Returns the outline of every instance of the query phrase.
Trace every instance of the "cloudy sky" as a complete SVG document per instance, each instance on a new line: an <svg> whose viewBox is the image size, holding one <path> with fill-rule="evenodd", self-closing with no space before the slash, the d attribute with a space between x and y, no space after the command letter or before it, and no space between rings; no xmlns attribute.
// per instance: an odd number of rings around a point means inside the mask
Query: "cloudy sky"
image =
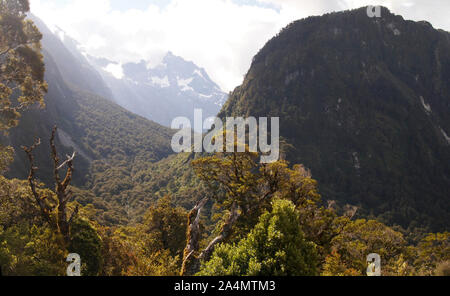
<svg viewBox="0 0 450 296"><path fill-rule="evenodd" d="M282 28L292 21L312 15L318 15L328 12L380 4L386 6L396 13L413 20L427 20L435 27L450 31L450 0L444 0L267 0L79 0L30 0L32 13L43 19L50 26L58 26L79 42L89 54L104 57L123 63L144 59L151 65L156 65L168 50L205 68L212 78L216 82L226 91L230 91L242 82L243 76L249 68L252 58L263 45Z"/></svg>

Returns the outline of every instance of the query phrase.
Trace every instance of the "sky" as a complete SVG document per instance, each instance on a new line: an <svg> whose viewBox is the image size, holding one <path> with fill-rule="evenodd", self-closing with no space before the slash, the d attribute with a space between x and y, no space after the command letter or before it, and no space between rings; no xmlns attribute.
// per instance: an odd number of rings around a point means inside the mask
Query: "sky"
<svg viewBox="0 0 450 296"><path fill-rule="evenodd" d="M32 13L38 16L51 28L57 26L80 43L87 53L121 63L147 61L150 67L157 65L168 50L204 68L213 80L225 91L230 91L240 84L249 68L253 57L264 44L290 22L312 15L319 15L329 12L356 8L368 5L384 5L393 12L411 20L425 20L431 23L434 27L450 31L450 0L271 0L81 0L30 0Z"/></svg>

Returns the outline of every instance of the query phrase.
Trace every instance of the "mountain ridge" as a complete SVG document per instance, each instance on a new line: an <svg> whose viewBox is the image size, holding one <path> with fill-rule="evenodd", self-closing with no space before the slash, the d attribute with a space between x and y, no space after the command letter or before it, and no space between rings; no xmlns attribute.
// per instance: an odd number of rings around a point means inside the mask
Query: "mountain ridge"
<svg viewBox="0 0 450 296"><path fill-rule="evenodd" d="M291 162L305 164L319 182L321 192L325 198L358 205L362 215L377 218L386 223L396 223L406 227L428 226L442 229L447 227L450 215L448 189L450 185L450 147L446 136L450 131L450 36L448 32L433 29L428 23L408 21L382 7L382 18L368 18L365 8L311 17L291 23L265 45L255 57L242 85L235 89L221 111L219 116L280 116L280 134L294 148L285 153Z"/></svg>
<svg viewBox="0 0 450 296"><path fill-rule="evenodd" d="M116 165L120 167L124 162L130 164L136 159L144 159L149 162L156 161L173 153L170 147L170 139L174 132L170 129L132 113L100 95L106 86L101 84L102 78L87 64L80 62L50 30L39 19L34 18L44 36L42 43L46 69L45 78L49 85L49 91L45 97L46 107L42 109L33 107L24 112L18 126L12 129L9 135L4 141L15 148L15 158L6 176L22 179L26 179L29 165L21 148L22 145L31 145L35 138L42 138L42 144L36 151L36 161L39 166L38 177L47 184L51 184L53 172L49 160L50 151L47 145L53 126L58 126L58 136L56 140L62 156L77 149L76 168L74 178L74 184L78 186L84 186L96 171L95 167L105 162ZM69 76L68 65L72 71ZM90 80L94 76L97 80Z"/></svg>
<svg viewBox="0 0 450 296"><path fill-rule="evenodd" d="M127 63L122 65L116 62L101 58L89 57L90 62L95 66L112 91L116 102L120 105L133 112L166 126L170 126L173 119L177 117L186 117L193 121L194 109L202 109L205 117L215 116L225 102L227 96L209 76L203 68L197 66L192 62L175 55L169 51L158 65L151 67L143 60L137 63Z"/></svg>

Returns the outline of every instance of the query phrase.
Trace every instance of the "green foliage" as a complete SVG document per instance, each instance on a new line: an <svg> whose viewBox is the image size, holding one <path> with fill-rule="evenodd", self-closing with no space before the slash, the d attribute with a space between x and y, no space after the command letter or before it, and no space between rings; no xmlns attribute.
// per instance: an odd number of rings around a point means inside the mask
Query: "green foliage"
<svg viewBox="0 0 450 296"><path fill-rule="evenodd" d="M180 264L179 266L179 258L171 256L169 250L163 250L144 256L140 255L136 265L131 267L129 273L126 275L133 276L177 276L179 273Z"/></svg>
<svg viewBox="0 0 450 296"><path fill-rule="evenodd" d="M0 175L0 264L4 275L63 275L65 272L64 256L66 251L60 245L60 239L48 225L43 220L38 208L35 203L27 182L16 180L8 180ZM48 189L38 189L40 194L50 201L55 195Z"/></svg>
<svg viewBox="0 0 450 296"><path fill-rule="evenodd" d="M181 255L185 246L186 239L187 219L187 211L180 207L176 207L172 204L172 200L170 196L167 196L157 201L156 205L150 207L143 220L142 231L146 234L145 241L145 249L150 253L160 250L168 250L172 256Z"/></svg>
<svg viewBox="0 0 450 296"><path fill-rule="evenodd" d="M199 275L222 275L281 276L292 276L313 275L317 275L317 256L314 244L305 240L304 235L301 229L299 215L292 202L285 200L275 200L273 204L273 211L264 213L260 218L259 222L246 238L242 240L236 245L220 245L215 251L210 261L203 265Z"/></svg>
<svg viewBox="0 0 450 296"><path fill-rule="evenodd" d="M242 86L234 91L220 115L280 116L282 120L283 151L287 158L311 168L320 185L303 165L289 166L287 161L261 165L255 153L219 153L201 158L192 153L171 155L170 141L173 131L128 112L107 100L67 84L50 56L46 56L47 75L51 80L45 117L35 110L20 111L35 102L43 104L42 96L48 88L43 80L44 69L39 43L41 36L32 23L23 17L29 8L26 0L0 0L0 132L15 126L22 114L19 126L7 139L16 150L37 135L47 142L48 132L55 123L60 127L57 141L63 146L62 154L77 151L75 178L76 187L71 188L76 202L69 204L70 210L79 204L80 210L71 227L71 242L67 249L58 235L43 220L26 181L10 180L0 176L0 265L5 275L65 275L67 252L81 254L83 275L121 276L178 275L186 239L187 210L202 198L209 195L214 201L206 205L201 217L200 248L205 247L220 233L233 213L238 217L223 243L216 247L211 259L202 265L200 275L365 275L367 253L381 254L383 275L449 275L449 232L421 235L427 228L447 228L448 214L448 148L432 120L437 120L444 130L448 130L447 106L443 103L448 96L448 72L441 72L442 77L433 76L434 69L429 66L439 62L444 68L449 65L448 39L442 38L442 34L419 24L412 24L415 37L401 19L387 13L387 18L401 29L405 41L383 50L377 45L394 43L389 27L376 25L359 10L311 18L291 24L258 53ZM44 147L37 156L40 177L44 184L37 184L37 190L50 210L56 206L55 193L44 187L51 184L53 167L48 158L49 150ZM11 174L25 179L28 173L23 154L17 152ZM0 144L0 173L11 162L12 149ZM420 93L430 101L434 118L425 115L415 93ZM367 42L367 35L374 38L365 50L347 55L346 48L360 48L361 41ZM379 220L352 220L356 208L345 203L358 204L360 216L375 217ZM412 84L410 74L424 73L433 78ZM406 232L397 227L391 228L381 222L397 223L410 227ZM430 50L422 44L436 44L437 57L428 55ZM417 37L421 41L407 48L402 47ZM351 30L355 21L361 24L359 33ZM330 203L322 203L318 189ZM425 226L416 234L410 230L418 226ZM333 208L343 209L345 216L340 216ZM12 78L11 73L18 70L20 75Z"/></svg>
<svg viewBox="0 0 450 296"><path fill-rule="evenodd" d="M61 248L58 243L58 239L52 230L46 226L31 226L25 223L21 223L2 231L0 229L0 266L2 266L2 271L4 275L29 276L38 276L61 275L65 275L65 250Z"/></svg>
<svg viewBox="0 0 450 296"><path fill-rule="evenodd" d="M323 270L321 274L323 276L356 276L360 275L360 273L354 269L349 267L342 261L341 256L336 250L334 250L326 257L325 262L323 265Z"/></svg>
<svg viewBox="0 0 450 296"><path fill-rule="evenodd" d="M396 273L396 271L390 269L404 252L406 254L406 243L402 234L379 222L372 220L359 219L355 221L350 221L345 225L340 233L331 240L333 250L339 255L341 264L348 269L356 271L361 275L365 275L367 267L367 255L371 253L378 253L382 259L383 274ZM330 273L334 267L325 271Z"/></svg>
<svg viewBox="0 0 450 296"><path fill-rule="evenodd" d="M13 153L14 151L12 147L6 147L1 144L0 145L0 175L3 175L12 161L13 161Z"/></svg>
<svg viewBox="0 0 450 296"><path fill-rule="evenodd" d="M113 229L106 227L99 227L99 234L102 240L102 253L103 263L100 275L103 276L123 276L128 274L131 267L137 265L138 258L135 253L135 249L134 245L129 238L125 235L121 229Z"/></svg>
<svg viewBox="0 0 450 296"><path fill-rule="evenodd" d="M71 225L71 240L67 250L71 253L78 253L82 259L82 266L81 273L85 276L95 276L99 274L102 263L102 252L101 254L102 243L97 231L93 228L89 222L82 219L75 219Z"/></svg>
<svg viewBox="0 0 450 296"><path fill-rule="evenodd" d="M365 8L311 17L293 22L267 43L255 57L242 85L235 89L219 115L222 119L231 116L280 117L280 134L292 147L286 153L286 159L293 163L300 163L309 168L320 185L320 191L325 200L334 200L344 205L348 203L359 207L358 216L372 217L389 224L398 224L405 228L426 227L433 232L447 230L450 214L448 189L450 185L450 150L440 128L449 134L450 128L448 99L450 95L450 72L440 73L433 65L438 64L447 69L450 65L450 44L447 32L437 30L423 23L409 22L383 8L383 18L368 18ZM432 110L432 117L424 108L420 95ZM400 35L393 34L392 26L401 31Z"/></svg>
<svg viewBox="0 0 450 296"><path fill-rule="evenodd" d="M438 272L443 272L448 271L448 262L450 259L450 232L445 232L443 233L430 233L420 241L417 247L417 255L414 262L417 267L419 267L419 273L423 275L433 275L435 271Z"/></svg>
<svg viewBox="0 0 450 296"><path fill-rule="evenodd" d="M450 276L450 261L446 261L441 263L437 266L435 273L436 276Z"/></svg>
<svg viewBox="0 0 450 296"><path fill-rule="evenodd" d="M148 249L148 238L146 233L142 232L142 225L135 227L121 227L116 229L100 227L100 233L102 237L102 243L103 263L101 275L112 276L176 276L180 267L178 256L172 256L169 250L152 248Z"/></svg>
<svg viewBox="0 0 450 296"><path fill-rule="evenodd" d="M47 85L44 80L44 73L45 69L42 56L40 51L41 49L40 41L42 37L39 31L34 25L32 21L25 19L26 14L29 10L29 5L28 0L2 0L0 3L0 111L0 131L3 132L12 127L17 125L21 110L30 105L37 102L43 106L43 97L47 90Z"/></svg>
<svg viewBox="0 0 450 296"><path fill-rule="evenodd" d="M222 213L230 210L235 203L241 212L238 222L236 235L246 234L257 222L260 215L266 210L271 210L271 202L274 197L284 198L293 201L296 206L307 208L320 202L320 196L317 191L317 182L311 178L311 174L302 166L299 165L290 170L286 161L280 161L269 164L259 164L257 153L248 152L243 153L218 153L214 155L197 159L191 163L198 177L206 183L216 202L216 205ZM226 219L226 215L222 215L222 220Z"/></svg>
<svg viewBox="0 0 450 296"><path fill-rule="evenodd" d="M8 130L17 125L23 109L37 102L42 106L44 105L44 95L47 90L47 85L44 80L44 73L45 69L41 52L41 48L40 41L42 36L31 20L25 20L26 14L29 10L29 4L28 0L2 0L0 3L0 136L6 135ZM3 174L12 161L13 149L0 143L0 174Z"/></svg>

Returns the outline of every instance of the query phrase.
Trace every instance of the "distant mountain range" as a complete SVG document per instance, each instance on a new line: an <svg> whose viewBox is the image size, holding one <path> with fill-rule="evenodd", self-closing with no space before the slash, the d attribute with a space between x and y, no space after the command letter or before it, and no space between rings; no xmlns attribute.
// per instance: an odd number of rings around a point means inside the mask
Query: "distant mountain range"
<svg viewBox="0 0 450 296"><path fill-rule="evenodd" d="M74 184L80 186L84 185L91 179L90 175L107 163L109 168L120 160L132 167L135 159L144 160L150 162L156 161L173 153L170 147L170 141L173 131L129 111L113 102L112 93L100 75L90 64L81 53L77 51L70 39L64 38L64 44L60 37L52 33L41 20L33 17L34 21L43 35L42 45L46 70L45 79L49 86L49 91L45 97L46 109L31 108L24 112L18 127L12 129L8 137L4 141L15 148L15 155L14 162L11 166L7 176L25 179L28 173L29 165L21 146L32 144L35 138L42 138L42 144L36 151L36 161L39 167L38 177L50 186L52 178L52 170L49 157L50 153L48 142L52 127L58 125L57 144L62 155L77 150L75 178Z"/></svg>
<svg viewBox="0 0 450 296"><path fill-rule="evenodd" d="M60 69L70 84L74 85L85 85L87 90L110 100L136 114L169 127L173 119L180 116L187 117L193 122L194 109L202 109L204 118L217 115L228 96L209 76L204 69L169 52L164 57L160 64L154 67L149 67L148 62L143 60L138 63L129 63L123 64L100 57L96 57L86 54L80 44L56 26L52 31L39 19L32 17L43 33L44 50L51 52ZM63 60L64 56L60 54L65 51L69 51L73 59L69 60ZM77 62L81 67L74 66L71 62Z"/></svg>
<svg viewBox="0 0 450 296"><path fill-rule="evenodd" d="M133 112L169 127L173 119L180 116L186 117L193 121L194 109L202 109L204 118L217 115L227 98L227 94L222 91L217 84L213 82L204 69L197 66L193 63L185 60L168 52L160 64L155 67L149 67L145 60L138 63L129 63L122 65L106 59L88 56L89 61L94 65L112 91L115 102Z"/></svg>

